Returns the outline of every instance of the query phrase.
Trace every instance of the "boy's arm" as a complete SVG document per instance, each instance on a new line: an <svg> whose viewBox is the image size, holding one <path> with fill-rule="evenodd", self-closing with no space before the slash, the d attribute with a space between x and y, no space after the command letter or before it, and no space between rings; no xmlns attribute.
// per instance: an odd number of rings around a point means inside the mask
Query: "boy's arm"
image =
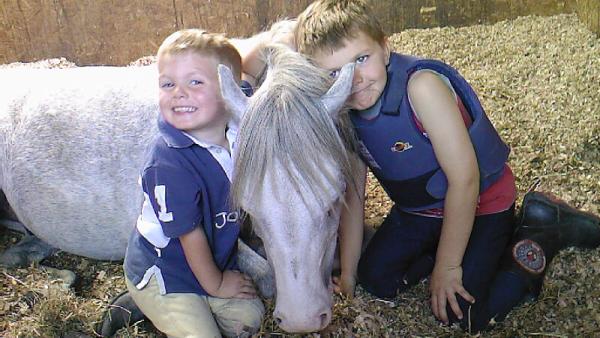
<svg viewBox="0 0 600 338"><path fill-rule="evenodd" d="M475 302L474 298L464 289L462 282L462 260L472 230L479 191L479 173L476 156L466 128L454 96L445 83L436 75L429 72L416 73L410 80L408 88L411 102L431 141L438 161L448 180L448 188L445 199L443 223L430 285L432 310L437 318L448 324L446 309L448 304L460 320L463 316L456 299L456 292L469 302Z"/></svg>
<svg viewBox="0 0 600 338"><path fill-rule="evenodd" d="M350 297L354 296L354 292L356 281L357 267L361 252L363 238L364 222L364 197L367 171L364 163L358 158L355 159L359 162L355 181L356 185L349 181L345 196L346 206L342 205L342 210L340 220L339 234L340 242L340 254L341 274L339 278L334 279L334 287L336 292L340 292Z"/></svg>
<svg viewBox="0 0 600 338"><path fill-rule="evenodd" d="M293 33L296 24L295 20L282 20L273 24L269 30L265 31L244 39L232 39L230 40L239 52L242 59L242 79L247 81L253 86L258 85L257 80L263 72L265 67L265 61L261 54L261 50L266 44L273 43L282 43L287 45L294 50L296 49L294 44Z"/></svg>
<svg viewBox="0 0 600 338"><path fill-rule="evenodd" d="M261 56L261 50L265 43L269 42L270 36L269 31L265 31L248 38L242 39L230 39L231 43L237 48L242 60L242 79L248 82L253 86L257 86L257 78L263 70L265 66L265 62Z"/></svg>
<svg viewBox="0 0 600 338"><path fill-rule="evenodd" d="M198 227L193 230L179 237L188 264L199 282L206 292L212 296L220 298L256 298L256 291L251 280L248 276L236 271L228 270L221 272L214 262L211 250L205 235L203 231Z"/></svg>
<svg viewBox="0 0 600 338"><path fill-rule="evenodd" d="M222 298L250 298L256 295L250 279L238 272L229 271L221 272L214 262L210 246L202 229L194 225L202 216L198 191L202 189L200 183L186 170L172 166L164 166L158 165L144 169L141 180L143 190L152 206L156 217L160 221L163 235L170 238L179 238L187 261L196 278L205 290L210 295ZM164 163L177 163L178 159L174 152L163 152Z"/></svg>

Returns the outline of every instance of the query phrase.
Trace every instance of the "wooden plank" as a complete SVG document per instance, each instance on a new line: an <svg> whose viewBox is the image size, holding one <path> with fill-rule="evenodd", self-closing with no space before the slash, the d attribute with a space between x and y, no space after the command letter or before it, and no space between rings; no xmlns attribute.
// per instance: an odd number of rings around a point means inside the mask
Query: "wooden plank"
<svg viewBox="0 0 600 338"><path fill-rule="evenodd" d="M313 0L167 0L0 0L0 63L24 62L56 57L64 57L80 65L98 64L124 65L140 57L154 54L161 41L170 33L181 28L198 27L235 36L249 36L267 27L276 20L286 17L295 17ZM400 3L394 0L370 0L374 11L388 35L409 28L423 28L448 25L459 26L494 22L526 14L549 15L574 11L575 2L568 0L405 0ZM591 28L598 26L598 0L576 0L584 8L596 8L589 15L587 10L579 10L582 20L588 21Z"/></svg>
<svg viewBox="0 0 600 338"><path fill-rule="evenodd" d="M600 0L577 0L577 12L580 19L589 29L597 35L600 36Z"/></svg>

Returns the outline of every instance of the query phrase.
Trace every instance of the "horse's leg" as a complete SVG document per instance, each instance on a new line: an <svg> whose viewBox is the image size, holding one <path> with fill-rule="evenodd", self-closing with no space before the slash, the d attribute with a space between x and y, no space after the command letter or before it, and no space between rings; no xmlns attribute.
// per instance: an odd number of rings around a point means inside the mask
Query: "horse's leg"
<svg viewBox="0 0 600 338"><path fill-rule="evenodd" d="M0 219L0 225L10 230L21 233L26 235L30 234L29 230L20 222L12 219Z"/></svg>
<svg viewBox="0 0 600 338"><path fill-rule="evenodd" d="M36 237L32 235L23 227L25 234L20 242L6 250L0 254L0 265L11 267L25 267L31 265L31 263L38 263L58 250L50 246ZM69 289L75 281L76 278L75 273L69 270L63 270L40 265L41 269L46 272L51 280L59 280L63 282L56 285L65 290ZM18 222L13 222L16 224L22 224ZM18 228L14 230L21 232ZM4 221L2 224L5 225Z"/></svg>
<svg viewBox="0 0 600 338"><path fill-rule="evenodd" d="M18 220L18 218L16 214L8 202L6 196L2 190L0 190L0 226L3 226L8 229L23 234L27 235L32 233Z"/></svg>
<svg viewBox="0 0 600 338"><path fill-rule="evenodd" d="M4 251L0 256L0 265L11 267L24 267L28 266L32 263L38 263L58 250L34 236L26 234L18 243Z"/></svg>
<svg viewBox="0 0 600 338"><path fill-rule="evenodd" d="M260 255L241 240L238 240L238 265L241 271L251 277L256 285L260 294L266 298L273 298L275 294L275 286L274 275L270 265L265 258Z"/></svg>
<svg viewBox="0 0 600 338"><path fill-rule="evenodd" d="M0 265L11 267L23 267L28 266L32 263L37 263L54 253L56 249L43 242L32 234L22 223L18 221L16 215L8 203L6 197L2 191L0 191L0 225L10 230L23 234L23 238L15 245L4 251L0 256Z"/></svg>
<svg viewBox="0 0 600 338"><path fill-rule="evenodd" d="M40 265L41 270L48 274L49 279L53 282L51 285L52 287L56 287L63 290L69 290L76 280L76 276L74 272L70 270L53 268L48 266ZM53 283L55 281L60 281L60 283Z"/></svg>

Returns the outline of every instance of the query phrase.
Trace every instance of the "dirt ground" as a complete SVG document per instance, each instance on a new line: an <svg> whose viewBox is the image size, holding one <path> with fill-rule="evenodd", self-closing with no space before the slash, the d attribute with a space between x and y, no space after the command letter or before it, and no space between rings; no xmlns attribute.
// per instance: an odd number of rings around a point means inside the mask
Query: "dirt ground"
<svg viewBox="0 0 600 338"><path fill-rule="evenodd" d="M459 28L440 28L404 31L389 38L393 49L399 52L440 59L456 67L478 92L482 103L499 132L512 149L509 161L517 178L518 205L524 193L531 187L551 192L578 208L600 214L600 40L586 29L574 14L550 17L526 17L494 24ZM74 286L66 291L60 288L61 282L34 266L26 269L0 268L0 337L74 337L95 336L93 329L110 299L125 288L120 263L95 261L60 252L42 263L47 266L72 270L78 275ZM588 250L567 249L554 259L547 273L542 292L537 302L525 304L512 311L507 319L481 335L485 337L530 336L557 337L600 337L600 249ZM306 337L451 337L469 336L457 328L441 326L434 318L428 305L427 280L415 288L398 296L391 302L377 299L367 294L359 287L355 298L351 300L336 297L333 322L324 332L312 334ZM370 177L367 195L366 223L377 226L392 205L377 183ZM118 333L124 337L163 337L149 323L140 323ZM265 319L259 337L299 337L281 332L269 314ZM0 250L18 241L20 235L1 229L0 234ZM274 303L266 301L267 306L271 311Z"/></svg>

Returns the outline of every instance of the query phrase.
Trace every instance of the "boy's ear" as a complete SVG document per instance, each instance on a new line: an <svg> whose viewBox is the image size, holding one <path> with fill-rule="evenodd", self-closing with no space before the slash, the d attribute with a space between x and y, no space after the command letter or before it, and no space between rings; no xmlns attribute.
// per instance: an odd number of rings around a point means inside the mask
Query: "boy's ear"
<svg viewBox="0 0 600 338"><path fill-rule="evenodd" d="M387 37L388 36L384 37L382 48L383 47L385 55L385 65L388 66L389 64L390 59L391 55L391 50L389 44L389 42Z"/></svg>
<svg viewBox="0 0 600 338"><path fill-rule="evenodd" d="M218 74L222 98L227 106L238 122L241 120L248 104L248 97L245 95L236 81L230 69L226 66L222 64L218 64Z"/></svg>
<svg viewBox="0 0 600 338"><path fill-rule="evenodd" d="M351 93L355 63L351 62L343 66L338 77L326 94L322 96L321 101L322 102L333 119L337 119L338 114L341 110Z"/></svg>

